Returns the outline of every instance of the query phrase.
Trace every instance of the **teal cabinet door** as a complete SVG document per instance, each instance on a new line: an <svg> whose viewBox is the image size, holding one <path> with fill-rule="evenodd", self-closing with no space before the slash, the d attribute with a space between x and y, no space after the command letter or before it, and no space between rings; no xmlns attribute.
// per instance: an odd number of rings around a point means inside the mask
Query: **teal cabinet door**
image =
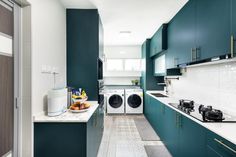
<svg viewBox="0 0 236 157"><path fill-rule="evenodd" d="M145 93L145 97L144 102L145 100L144 108L144 112L145 116L148 120L150 123L150 115L151 109L150 100L150 96L149 95Z"/></svg>
<svg viewBox="0 0 236 157"><path fill-rule="evenodd" d="M156 32L151 39L150 46L150 57L152 57L156 55L157 54L156 50L157 52L157 47L158 35Z"/></svg>
<svg viewBox="0 0 236 157"><path fill-rule="evenodd" d="M158 126L157 122L158 116L158 108L156 102L157 102L156 99L150 96L150 123L155 131L157 131L157 126L158 128L157 124Z"/></svg>
<svg viewBox="0 0 236 157"><path fill-rule="evenodd" d="M190 157L188 156L195 157L204 157L206 153L206 144L205 146L206 133L204 128L195 122L188 118L182 115L179 118L179 130L180 128L179 135L179 155L182 157Z"/></svg>
<svg viewBox="0 0 236 157"><path fill-rule="evenodd" d="M168 107L165 110L166 117L166 121L165 125L166 129L165 130L166 135L164 141L163 141L170 152L174 157L179 157L179 139L178 141L179 134L179 130L177 122L177 119L178 113L172 109Z"/></svg>
<svg viewBox="0 0 236 157"><path fill-rule="evenodd" d="M230 142L214 133L209 130L207 130L207 138L206 140L208 149L207 152L209 156L206 157L216 157L213 155L218 154L219 156L226 157L236 157L236 145Z"/></svg>
<svg viewBox="0 0 236 157"><path fill-rule="evenodd" d="M232 11L231 16L232 16L231 23L232 24L231 27L231 35L233 36L234 40L234 56L236 52L235 53L236 47L236 1L235 0L231 0L232 7Z"/></svg>
<svg viewBox="0 0 236 157"><path fill-rule="evenodd" d="M210 58L216 56L227 54L229 53L230 45L230 9L231 11L230 4L230 0L213 0L215 1L209 0L196 0L196 26L197 30L196 35L196 41L197 51L200 55L200 58L203 59Z"/></svg>
<svg viewBox="0 0 236 157"><path fill-rule="evenodd" d="M157 83L158 80L157 79L154 75L153 77L154 66L152 58L150 58L150 39L148 39L143 43L142 48L142 59L144 67L142 73L141 81L144 92L147 90L163 90L163 86L159 86Z"/></svg>
<svg viewBox="0 0 236 157"><path fill-rule="evenodd" d="M161 139L162 140L166 139L165 138L165 129L166 131L165 124L166 120L165 113L165 105L160 102L161 101L155 100L155 106L156 110L155 108L156 113L155 118L155 129L157 133Z"/></svg>
<svg viewBox="0 0 236 157"><path fill-rule="evenodd" d="M207 148L207 157L223 157L218 153L214 150L214 149L209 146L207 146L206 150Z"/></svg>
<svg viewBox="0 0 236 157"><path fill-rule="evenodd" d="M167 49L167 29L168 25L167 24L163 24L156 32L153 36L151 40L150 53L150 57L152 57L158 54Z"/></svg>
<svg viewBox="0 0 236 157"><path fill-rule="evenodd" d="M167 69L176 67L178 64L182 64L191 61L191 51L195 46L195 0L190 0L177 14L172 20L169 24L168 29L168 49L166 55L166 63Z"/></svg>

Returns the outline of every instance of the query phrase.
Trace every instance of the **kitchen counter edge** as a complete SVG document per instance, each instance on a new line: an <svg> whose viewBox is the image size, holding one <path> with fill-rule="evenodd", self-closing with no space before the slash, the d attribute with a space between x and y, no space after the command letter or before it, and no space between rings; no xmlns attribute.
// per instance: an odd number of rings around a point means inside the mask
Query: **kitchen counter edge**
<svg viewBox="0 0 236 157"><path fill-rule="evenodd" d="M153 93L160 93L166 95L164 92L165 91L146 91L146 93L150 96L151 96L167 106L171 108L181 114L199 124L209 130L215 133L224 138L232 143L236 145L236 135L234 132L236 129L236 123L205 123L198 120L181 111L174 107L168 104L169 103L178 103L179 99L169 96L166 98L158 98L150 94Z"/></svg>
<svg viewBox="0 0 236 157"><path fill-rule="evenodd" d="M80 113L72 113L69 111L66 112L58 116L52 117L47 116L46 113L40 114L33 117L33 122L36 123L87 123L99 106L98 102L96 101L86 101L91 104L91 106L88 111Z"/></svg>

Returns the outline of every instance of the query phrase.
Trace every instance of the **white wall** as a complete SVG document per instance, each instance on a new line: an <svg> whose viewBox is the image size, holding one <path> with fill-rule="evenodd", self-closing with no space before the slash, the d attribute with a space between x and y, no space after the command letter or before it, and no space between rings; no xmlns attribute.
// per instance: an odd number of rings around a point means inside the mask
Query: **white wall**
<svg viewBox="0 0 236 157"><path fill-rule="evenodd" d="M129 46L105 46L104 49L105 57L108 59L140 59L141 57L141 46L139 45L131 45ZM139 72L124 72L126 71L120 72L116 72L106 71L105 63L104 65L104 81L105 85L132 85L131 80L137 79L139 80L140 75L141 77L141 73Z"/></svg>
<svg viewBox="0 0 236 157"><path fill-rule="evenodd" d="M29 6L22 9L22 43L21 64L21 94L21 112L20 143L20 150L21 157L30 157L32 153L32 139L29 137L32 137L32 126L33 128L32 119L32 108L31 101L32 101L31 97L32 93L31 89L32 81L31 76L32 72L31 55L31 7Z"/></svg>
<svg viewBox="0 0 236 157"><path fill-rule="evenodd" d="M44 66L53 68L54 67L58 69L59 73L57 77L57 87L66 87L66 9L62 5L59 0L28 0L31 4L32 8L32 66L32 95L33 115L37 114L45 110L46 102L46 97L48 90L53 89L53 75L49 74L43 74L41 73L43 65Z"/></svg>
<svg viewBox="0 0 236 157"><path fill-rule="evenodd" d="M179 81L177 80L172 80L171 92L175 97L188 99L192 99L199 103L206 105L212 105L213 107L221 109L228 113L232 114L236 116L236 62L231 63L226 63L214 65L210 65L195 67L187 68L187 72L182 76L181 76Z"/></svg>
<svg viewBox="0 0 236 157"><path fill-rule="evenodd" d="M30 6L23 8L22 19L22 70L21 74L22 84L22 96L21 127L21 142L20 146L21 156L19 157L33 157L33 116L43 112L45 108L46 104L46 99L47 91L53 88L53 78L52 74L42 74L42 67L44 66L58 69L59 74L56 79L57 80L56 87L66 87L66 10L58 0L28 0Z"/></svg>

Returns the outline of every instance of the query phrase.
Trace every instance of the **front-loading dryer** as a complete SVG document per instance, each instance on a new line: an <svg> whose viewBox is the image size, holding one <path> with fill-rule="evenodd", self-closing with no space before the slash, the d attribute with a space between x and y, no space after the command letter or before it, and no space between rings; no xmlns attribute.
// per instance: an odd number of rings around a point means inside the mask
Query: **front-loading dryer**
<svg viewBox="0 0 236 157"><path fill-rule="evenodd" d="M141 89L126 89L125 92L125 97L126 101L125 108L125 113L128 114L142 114L143 112L143 90Z"/></svg>
<svg viewBox="0 0 236 157"><path fill-rule="evenodd" d="M124 90L122 89L115 89L113 90L109 90L106 95L107 95L107 114L122 114L126 113L124 111L125 105Z"/></svg>

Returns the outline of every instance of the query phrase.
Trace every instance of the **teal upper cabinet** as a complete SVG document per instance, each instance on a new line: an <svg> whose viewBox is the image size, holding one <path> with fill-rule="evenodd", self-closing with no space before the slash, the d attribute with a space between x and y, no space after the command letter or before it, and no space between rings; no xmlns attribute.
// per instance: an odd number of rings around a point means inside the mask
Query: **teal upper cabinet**
<svg viewBox="0 0 236 157"><path fill-rule="evenodd" d="M189 62L191 59L191 51L195 46L195 2L194 0L190 0L178 13L172 20L169 24L168 29L168 50L166 54L166 63L167 69L173 68L180 64Z"/></svg>
<svg viewBox="0 0 236 157"><path fill-rule="evenodd" d="M168 26L168 50L166 56L166 63L167 69L176 67L178 65L205 59L228 54L230 53L230 27L234 28L234 35L236 31L236 20L230 22L231 0L193 0L189 0L186 4L177 14L170 22ZM236 19L234 16L236 13L233 6L233 18ZM233 5L236 5L234 0L232 0ZM232 22L233 26L229 26Z"/></svg>
<svg viewBox="0 0 236 157"><path fill-rule="evenodd" d="M163 24L157 31L154 35L151 40L150 51L150 57L152 57L161 52L167 49L167 29L168 25L167 24Z"/></svg>
<svg viewBox="0 0 236 157"><path fill-rule="evenodd" d="M140 79L142 89L145 91L148 90L163 90L163 86L157 86L158 78L154 77L153 73L154 69L154 66L152 58L148 57L150 56L150 39L148 39L143 43L142 48L142 55L143 67L144 65L141 75L142 75Z"/></svg>
<svg viewBox="0 0 236 157"><path fill-rule="evenodd" d="M165 62L166 58L164 53L163 55L159 56L158 57L154 59L154 76L165 76L166 74L166 64Z"/></svg>
<svg viewBox="0 0 236 157"><path fill-rule="evenodd" d="M230 0L213 0L215 1L209 0L196 0L196 46L197 50L200 55L200 59L204 59L209 58L216 56L223 55L230 53Z"/></svg>

